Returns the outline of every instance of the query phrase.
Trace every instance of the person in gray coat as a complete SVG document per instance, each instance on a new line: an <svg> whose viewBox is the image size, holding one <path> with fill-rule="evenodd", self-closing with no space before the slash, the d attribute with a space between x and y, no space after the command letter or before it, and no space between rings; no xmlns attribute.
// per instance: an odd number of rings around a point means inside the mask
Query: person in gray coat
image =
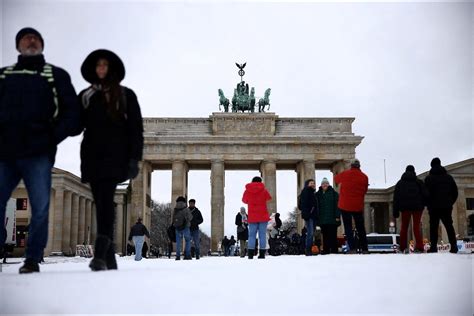
<svg viewBox="0 0 474 316"><path fill-rule="evenodd" d="M179 196L176 201L176 205L173 212L172 221L174 227L176 231L176 260L180 260L182 240L184 236L185 243L185 247L184 251L185 253L184 260L191 260L191 237L190 228L191 224L192 216L191 212L187 206L186 200L183 196Z"/></svg>

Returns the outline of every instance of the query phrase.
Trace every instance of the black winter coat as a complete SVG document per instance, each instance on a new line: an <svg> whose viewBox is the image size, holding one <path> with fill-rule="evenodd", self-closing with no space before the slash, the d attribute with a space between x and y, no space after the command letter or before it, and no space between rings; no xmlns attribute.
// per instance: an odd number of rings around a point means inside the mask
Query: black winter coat
<svg viewBox="0 0 474 316"><path fill-rule="evenodd" d="M50 85L45 77L40 75L45 64L44 55L30 56L20 56L17 63L13 70L17 71L28 70L29 74L4 74L5 68L0 69L0 73L5 75L0 78L0 160L6 160L33 157L46 154L50 156L53 162L56 153L57 145L69 136L77 135L77 131L79 124L79 114L80 108L76 93L67 72L60 68L52 66L54 84ZM53 119L56 108L52 85L56 89L58 98L58 117Z"/></svg>
<svg viewBox="0 0 474 316"><path fill-rule="evenodd" d="M150 237L150 236L146 226L139 222L137 222L131 229L128 240L131 241L133 236L147 236L149 239Z"/></svg>
<svg viewBox="0 0 474 316"><path fill-rule="evenodd" d="M237 239L240 240L244 240L244 241L248 240L248 233L249 235L248 227L248 223L243 223L241 214L240 212L236 215L235 224L237 227Z"/></svg>
<svg viewBox="0 0 474 316"><path fill-rule="evenodd" d="M124 91L126 100L126 117L122 117L118 119L112 119L107 110L104 96L102 91L96 91L90 98L89 104L86 109L83 103L81 119L84 135L81 147L81 163L82 181L86 183L93 181L107 180L114 181L118 183L128 180L129 176L129 169L131 165L131 159L137 162L142 159L143 141L143 123L139 105L135 93L130 89L124 87ZM78 97L82 101L82 96L86 90L83 90Z"/></svg>
<svg viewBox="0 0 474 316"><path fill-rule="evenodd" d="M194 209L189 208L189 209L191 212L192 216L190 230L193 231L197 230L199 229L199 225L203 223L203 219L202 214L199 209L195 207Z"/></svg>
<svg viewBox="0 0 474 316"><path fill-rule="evenodd" d="M316 221L317 221L318 217L318 202L315 193L315 189L309 187L306 182L305 184L305 188L302 190L300 200L301 198L301 213L302 217L304 220L308 220L311 218Z"/></svg>
<svg viewBox="0 0 474 316"><path fill-rule="evenodd" d="M395 187L394 195L393 200L393 216L398 219L400 211L422 211L426 205L428 197L428 193L426 187L422 181L418 179L415 173L408 171L403 174L401 178L397 183Z"/></svg>
<svg viewBox="0 0 474 316"><path fill-rule="evenodd" d="M449 175L444 167L434 167L430 170L429 174L425 179L425 184L428 190L429 195L428 202L428 209L452 209L453 204L456 202L458 195L458 189L456 184L454 180L451 175Z"/></svg>

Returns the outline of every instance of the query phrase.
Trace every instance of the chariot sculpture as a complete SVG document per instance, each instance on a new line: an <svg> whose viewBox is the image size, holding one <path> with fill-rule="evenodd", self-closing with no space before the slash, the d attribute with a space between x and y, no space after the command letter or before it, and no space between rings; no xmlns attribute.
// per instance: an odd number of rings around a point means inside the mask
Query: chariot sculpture
<svg viewBox="0 0 474 316"><path fill-rule="evenodd" d="M257 104L255 94L255 89L256 88L252 87L249 92L249 85L242 79L245 73L244 69L247 63L241 64L235 63L239 69L239 76L241 77L241 81L237 84L231 101L227 98L226 98L222 89L218 89L219 101L219 109L223 108L224 112L229 112L230 109L234 113L240 112L244 113L245 112L254 113L256 109L256 105L258 105L258 112L264 112L270 109L270 96L271 90L269 87L265 92L264 97L260 98Z"/></svg>

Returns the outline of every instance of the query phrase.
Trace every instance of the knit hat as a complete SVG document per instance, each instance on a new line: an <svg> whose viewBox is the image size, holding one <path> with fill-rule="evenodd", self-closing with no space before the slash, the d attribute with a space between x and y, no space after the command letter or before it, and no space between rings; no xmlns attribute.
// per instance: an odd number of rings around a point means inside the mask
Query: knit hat
<svg viewBox="0 0 474 316"><path fill-rule="evenodd" d="M351 167L360 168L360 161L357 159L353 159L351 162Z"/></svg>
<svg viewBox="0 0 474 316"><path fill-rule="evenodd" d="M437 157L435 158L433 158L431 162L431 167L437 167L441 166L441 162L439 158Z"/></svg>
<svg viewBox="0 0 474 316"><path fill-rule="evenodd" d="M245 207L240 207L240 212L244 211L245 212L246 211Z"/></svg>
<svg viewBox="0 0 474 316"><path fill-rule="evenodd" d="M415 169L414 166L410 165L409 164L406 168L406 172L411 172L415 173Z"/></svg>
<svg viewBox="0 0 474 316"><path fill-rule="evenodd" d="M176 200L176 202L186 202L186 200L183 196L179 196Z"/></svg>
<svg viewBox="0 0 474 316"><path fill-rule="evenodd" d="M329 184L329 182L327 178L325 177L324 177L321 182L321 184L325 183Z"/></svg>
<svg viewBox="0 0 474 316"><path fill-rule="evenodd" d="M42 44L43 50L44 48L44 40L40 33L36 30L33 28L29 27L25 27L18 32L15 39L16 44L16 48L18 49L19 43L22 38L26 35L28 34L32 34L38 37L40 40Z"/></svg>

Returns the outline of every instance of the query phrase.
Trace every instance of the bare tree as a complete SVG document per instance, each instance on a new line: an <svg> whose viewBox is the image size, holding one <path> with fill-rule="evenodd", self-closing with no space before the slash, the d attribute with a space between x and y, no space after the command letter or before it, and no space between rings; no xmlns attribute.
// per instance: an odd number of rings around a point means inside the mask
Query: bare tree
<svg viewBox="0 0 474 316"><path fill-rule="evenodd" d="M151 209L151 227L150 231L151 243L154 247L160 247L164 252L168 247L168 243L169 239L168 237L167 230L171 225L171 216L173 211L171 203L160 203L152 200ZM210 248L210 237L204 232L200 231L201 233L201 241L200 246L202 255L207 255Z"/></svg>
<svg viewBox="0 0 474 316"><path fill-rule="evenodd" d="M289 216L288 219L283 222L282 229L286 231L289 230L291 235L296 232L297 232L297 220L299 212L299 210L295 207L293 211L289 212Z"/></svg>

